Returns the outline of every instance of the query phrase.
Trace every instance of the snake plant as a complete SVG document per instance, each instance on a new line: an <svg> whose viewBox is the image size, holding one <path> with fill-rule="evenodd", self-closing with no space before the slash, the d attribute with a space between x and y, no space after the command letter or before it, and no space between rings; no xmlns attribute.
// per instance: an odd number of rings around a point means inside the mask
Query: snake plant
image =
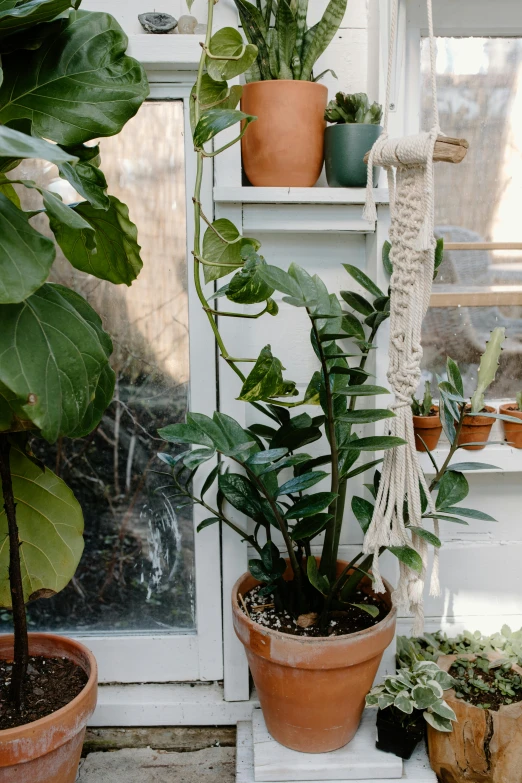
<svg viewBox="0 0 522 783"><path fill-rule="evenodd" d="M244 32L249 42L258 48L258 58L246 75L247 81L255 81L285 79L293 80L316 81L324 75L327 71L314 78L313 69L318 59L326 49L338 31L347 7L347 0L330 0L321 20L311 28L307 27L308 0L257 0L257 6L245 0L234 0L239 13Z"/></svg>

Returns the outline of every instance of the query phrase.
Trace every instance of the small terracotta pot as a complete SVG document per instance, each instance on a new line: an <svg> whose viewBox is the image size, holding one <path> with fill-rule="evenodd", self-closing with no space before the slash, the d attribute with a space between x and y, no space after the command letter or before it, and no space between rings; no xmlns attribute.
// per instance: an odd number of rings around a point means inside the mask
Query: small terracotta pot
<svg viewBox="0 0 522 783"><path fill-rule="evenodd" d="M455 712L457 717L451 732L440 732L428 725L427 730L430 763L439 780L448 783L517 783L522 780L521 765L522 702L502 706L497 710L484 709L465 702L457 698L453 689L444 692L444 699ZM449 655L438 657L438 666L447 672L457 657L473 658L473 655L460 656ZM502 656L494 653L489 656L491 660ZM522 669L514 664L513 668L522 675Z"/></svg>
<svg viewBox="0 0 522 783"><path fill-rule="evenodd" d="M97 667L95 658L88 649L78 642L51 634L35 633L29 635L30 656L65 657L82 667L89 678L87 684L78 696L64 707L41 719L16 728L0 731L0 783L75 783L83 744L87 721L94 711L97 699ZM13 635L1 635L0 640L0 659L13 660Z"/></svg>
<svg viewBox="0 0 522 783"><path fill-rule="evenodd" d="M419 437L420 436L430 451L432 451L437 447L442 430L442 426L439 414L439 410L438 406L432 406L431 410L436 412L435 415L423 416L413 415L413 422L415 438L415 443L417 451L425 453L426 449Z"/></svg>
<svg viewBox="0 0 522 783"><path fill-rule="evenodd" d="M249 83L243 87L241 106L243 112L258 117L249 126L242 140L243 168L251 184L255 186L272 187L311 187L317 182L323 166L325 121L324 114L327 102L328 92L324 85L308 81L275 80Z"/></svg>
<svg viewBox="0 0 522 783"><path fill-rule="evenodd" d="M388 615L380 622L371 628L344 636L315 638L291 635L271 630L258 624L245 615L238 604L238 593L245 594L259 583L247 572L236 583L232 592L232 606L235 632L244 645L268 730L275 740L288 748L307 753L329 752L344 746L352 739L357 730L365 704L365 697L371 688L384 651L394 637L397 610L391 606L391 587L386 583L387 592L382 597L390 608ZM340 560L337 565L338 575L347 564ZM364 588L371 593L371 584L367 578Z"/></svg>
<svg viewBox="0 0 522 783"><path fill-rule="evenodd" d="M504 421L502 422L504 430L505 437L511 447L522 449L522 411L519 411L517 405L514 401L513 403L507 403L500 406L499 413L520 419L520 424Z"/></svg>
<svg viewBox="0 0 522 783"><path fill-rule="evenodd" d="M466 450L480 450L484 448L488 440L492 426L495 420L484 416L466 415L464 421L458 440L459 445L470 443L483 443L483 445L462 445ZM489 406L485 406L486 412L496 413L496 408Z"/></svg>

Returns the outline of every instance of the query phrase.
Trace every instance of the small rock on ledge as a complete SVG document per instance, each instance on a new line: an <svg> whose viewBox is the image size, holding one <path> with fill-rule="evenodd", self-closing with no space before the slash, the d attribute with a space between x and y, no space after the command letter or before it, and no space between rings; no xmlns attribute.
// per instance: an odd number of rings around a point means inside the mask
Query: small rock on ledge
<svg viewBox="0 0 522 783"><path fill-rule="evenodd" d="M193 16L189 15L182 15L178 21L178 34L194 34L198 23L197 19Z"/></svg>
<svg viewBox="0 0 522 783"><path fill-rule="evenodd" d="M139 22L147 32L158 34L165 34L170 32L175 29L179 21L169 14L163 13L150 12L138 15Z"/></svg>

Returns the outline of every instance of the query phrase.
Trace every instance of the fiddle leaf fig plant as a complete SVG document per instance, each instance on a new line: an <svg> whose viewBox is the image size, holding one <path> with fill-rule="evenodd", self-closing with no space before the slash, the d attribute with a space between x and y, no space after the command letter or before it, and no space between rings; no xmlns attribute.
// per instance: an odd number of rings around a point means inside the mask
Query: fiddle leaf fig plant
<svg viewBox="0 0 522 783"><path fill-rule="evenodd" d="M309 0L258 0L257 5L244 0L234 0L248 41L257 48L257 58L247 72L247 81L275 80L280 79L311 81L318 81L330 68L314 78L313 73L314 66L335 36L340 26L347 8L347 0L331 0L319 22L308 29L307 20Z"/></svg>
<svg viewBox="0 0 522 783"><path fill-rule="evenodd" d="M249 67L246 44L234 51L221 45L225 37L212 32L214 0L209 0L207 35L191 99L193 136L198 159L194 196L193 282L221 357L237 377L237 399L249 404L256 418L247 428L221 411L209 416L191 411L184 422L165 426L158 433L172 448L159 454L172 487L172 501L180 507L190 501L203 509L204 517L198 528L203 536L210 525L228 525L251 548L250 572L261 584L262 595L273 594L274 604L296 618L304 614L316 617L319 631L325 634L330 612L353 606L375 618L381 612L377 606L356 600L357 591L370 587L372 558L361 551L343 568L338 567L341 532L348 507L363 536L370 524L380 477L381 452L391 448L402 448L404 441L386 433L386 422L396 414L382 405L371 408L369 398L386 397L390 391L373 381L371 370L378 332L390 315L390 294L356 265L345 263L346 289L331 292L322 279L293 262L285 270L263 258L260 241L243 235L229 219L209 220L201 206L201 185L205 159L217 155L249 131L249 122L231 107L239 100L239 91L233 94L224 74ZM277 354L280 346L265 345L257 357L244 357L230 351L219 326L226 317L248 321L278 315L277 292L284 307L295 307L310 336L309 354L315 358L315 367L301 393ZM430 484L430 492L438 491L436 514L424 497L423 513L426 519L447 519L467 525L466 517L491 518L456 506L469 492L463 470L445 461ZM420 573L424 564L414 545L422 536L437 548L442 544L435 532L411 526L404 516L411 543L387 548L390 554ZM255 28L269 28L275 6L268 2L262 8L237 0L249 41L253 41ZM232 119L242 123L236 138L223 144L200 132L203 125L218 132ZM299 49L307 3L293 2L288 6L297 21L294 49ZM268 33L256 39L259 55L253 69L268 67ZM370 474L366 498L351 490L353 478ZM200 492L195 491L193 479L198 471L206 473ZM326 15L314 30L317 36L328 26L330 3ZM383 248L384 272L392 272L388 247ZM304 33L304 48L313 36L314 28ZM288 562L292 579L284 579ZM293 40L292 20L286 20ZM225 281L215 290L215 280ZM213 66L219 60L219 74Z"/></svg>
<svg viewBox="0 0 522 783"><path fill-rule="evenodd" d="M0 90L0 429L0 606L13 612L15 651L10 697L19 713L22 708L28 657L28 640L24 603L60 592L73 577L83 550L83 515L71 489L31 454L30 438L37 435L53 444L59 437L82 437L96 427L112 397L115 377L109 363L113 345L96 312L80 294L49 279L56 254L56 243L35 229L30 222L34 214L45 213L51 230L66 259L76 268L104 280L131 285L142 267L136 229L124 204L107 193L107 183L100 167L100 146L85 143L118 133L146 99L149 88L143 67L125 53L128 37L110 14L79 11L80 0L35 0L4 3L0 11L0 50L3 74ZM33 157L57 165L59 176L68 181L84 201L70 205L36 182L17 176L19 163ZM41 208L33 212L24 211L19 194L25 188L35 190L41 195Z"/></svg>

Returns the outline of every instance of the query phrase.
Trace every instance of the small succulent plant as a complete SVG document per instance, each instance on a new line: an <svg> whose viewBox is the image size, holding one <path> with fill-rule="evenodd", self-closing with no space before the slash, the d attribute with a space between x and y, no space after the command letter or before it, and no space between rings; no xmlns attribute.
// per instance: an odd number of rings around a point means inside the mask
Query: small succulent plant
<svg viewBox="0 0 522 783"><path fill-rule="evenodd" d="M366 706L377 706L382 710L391 708L401 722L408 721L415 715L424 717L425 721L438 730L444 732L452 732L452 721L456 721L456 716L453 710L443 699L444 690L452 688L454 684L453 677L439 668L436 663L429 661L418 661L409 668L400 668L396 675L388 676L381 685L375 686L366 697Z"/></svg>
<svg viewBox="0 0 522 783"><path fill-rule="evenodd" d="M501 705L508 705L522 700L522 676L512 668L513 664L510 660L501 658L492 660L485 653L472 658L458 658L450 668L454 679L454 686L456 697L466 702L485 709L497 708Z"/></svg>
<svg viewBox="0 0 522 783"><path fill-rule="evenodd" d="M421 660L436 661L440 655L482 654L494 652L501 654L503 659L522 665L522 629L513 632L508 625L503 625L501 631L489 636L482 635L479 631L474 632L466 631L452 638L448 638L444 632L426 633L420 637L408 638L404 636L397 637L397 657L399 666L411 666L415 662Z"/></svg>
<svg viewBox="0 0 522 783"><path fill-rule="evenodd" d="M412 400L412 411L415 416L429 416L433 405L433 398L432 398L430 382L426 380L425 385L424 396L421 402L414 397Z"/></svg>
<svg viewBox="0 0 522 783"><path fill-rule="evenodd" d="M324 117L327 122L341 124L379 124L382 116L382 106L375 102L370 105L368 97L365 93L346 94L339 91L333 100L327 106Z"/></svg>

